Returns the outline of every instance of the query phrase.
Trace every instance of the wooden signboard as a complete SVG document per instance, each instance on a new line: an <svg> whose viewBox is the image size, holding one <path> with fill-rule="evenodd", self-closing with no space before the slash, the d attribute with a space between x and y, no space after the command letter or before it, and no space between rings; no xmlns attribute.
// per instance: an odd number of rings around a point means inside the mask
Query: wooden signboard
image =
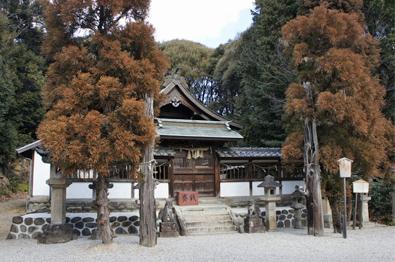
<svg viewBox="0 0 395 262"><path fill-rule="evenodd" d="M192 205L198 205L199 203L199 199L198 192L192 191L182 191L178 192L177 204L181 206Z"/></svg>

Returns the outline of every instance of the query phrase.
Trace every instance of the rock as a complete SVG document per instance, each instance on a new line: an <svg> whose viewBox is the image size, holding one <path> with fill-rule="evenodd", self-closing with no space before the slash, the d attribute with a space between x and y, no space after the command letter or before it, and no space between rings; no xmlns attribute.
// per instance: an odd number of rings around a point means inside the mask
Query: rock
<svg viewBox="0 0 395 262"><path fill-rule="evenodd" d="M23 218L20 216L16 216L12 218L12 222L15 224L21 224L23 222Z"/></svg>
<svg viewBox="0 0 395 262"><path fill-rule="evenodd" d="M93 222L96 220L94 218L90 217L86 217L81 220L86 223L89 222Z"/></svg>
<svg viewBox="0 0 395 262"><path fill-rule="evenodd" d="M34 224L37 225L43 225L45 222L46 221L42 218L38 218L34 219Z"/></svg>
<svg viewBox="0 0 395 262"><path fill-rule="evenodd" d="M287 217L289 219L290 219L294 216L292 214L288 214Z"/></svg>
<svg viewBox="0 0 395 262"><path fill-rule="evenodd" d="M118 219L119 222L122 222L127 220L127 217L125 216L119 216Z"/></svg>
<svg viewBox="0 0 395 262"><path fill-rule="evenodd" d="M47 231L50 225L48 224L46 224L42 226L43 233L44 231L45 233L46 229Z"/></svg>
<svg viewBox="0 0 395 262"><path fill-rule="evenodd" d="M76 223L80 221L81 221L81 217L74 217L71 219L71 223L75 224Z"/></svg>
<svg viewBox="0 0 395 262"><path fill-rule="evenodd" d="M264 211L262 211L261 214L262 217L265 217L266 216L266 212Z"/></svg>
<svg viewBox="0 0 395 262"><path fill-rule="evenodd" d="M133 223L129 221L124 221L126 222L122 222L122 226L125 227L127 227L131 225Z"/></svg>
<svg viewBox="0 0 395 262"><path fill-rule="evenodd" d="M47 218L45 219L48 224L52 223L51 222L51 218Z"/></svg>
<svg viewBox="0 0 395 262"><path fill-rule="evenodd" d="M30 239L30 236L28 234L22 233L23 234L19 234L18 237L20 239Z"/></svg>
<svg viewBox="0 0 395 262"><path fill-rule="evenodd" d="M33 239L38 239L40 237L42 237L40 236L44 233L40 232L34 232L31 237Z"/></svg>
<svg viewBox="0 0 395 262"><path fill-rule="evenodd" d="M288 214L288 211L286 210L282 210L282 214Z"/></svg>
<svg viewBox="0 0 395 262"><path fill-rule="evenodd" d="M28 227L28 233L32 233L38 229L36 226L32 226Z"/></svg>
<svg viewBox="0 0 395 262"><path fill-rule="evenodd" d="M110 223L115 222L117 218L115 216L111 216L109 220Z"/></svg>
<svg viewBox="0 0 395 262"><path fill-rule="evenodd" d="M20 228L21 232L26 232L27 231L27 227L24 225L20 225Z"/></svg>
<svg viewBox="0 0 395 262"><path fill-rule="evenodd" d="M284 223L281 221L280 220L277 224L277 227L280 228L284 227Z"/></svg>
<svg viewBox="0 0 395 262"><path fill-rule="evenodd" d="M123 228L119 227L117 229L116 227L115 233L118 234L127 234L127 233Z"/></svg>
<svg viewBox="0 0 395 262"><path fill-rule="evenodd" d="M24 219L24 223L27 225L31 225L33 222L33 218L29 217L28 217Z"/></svg>
<svg viewBox="0 0 395 262"><path fill-rule="evenodd" d="M95 223L86 223L86 227L91 228L96 228L97 226L97 224Z"/></svg>
<svg viewBox="0 0 395 262"><path fill-rule="evenodd" d="M91 231L87 228L84 228L81 233L82 233L83 236L90 236L91 235Z"/></svg>
<svg viewBox="0 0 395 262"><path fill-rule="evenodd" d="M290 220L285 220L284 224L285 228L290 228L291 225Z"/></svg>
<svg viewBox="0 0 395 262"><path fill-rule="evenodd" d="M18 227L16 225L12 224L10 230L10 232L18 233Z"/></svg>
<svg viewBox="0 0 395 262"><path fill-rule="evenodd" d="M289 213L294 214L294 210L292 209L288 210Z"/></svg>
<svg viewBox="0 0 395 262"><path fill-rule="evenodd" d="M128 229L128 233L133 234L138 234L138 232L137 228L132 225L133 226L129 226Z"/></svg>
<svg viewBox="0 0 395 262"><path fill-rule="evenodd" d="M281 215L281 211L279 210L277 210L276 213L276 215Z"/></svg>
<svg viewBox="0 0 395 262"><path fill-rule="evenodd" d="M121 225L120 224L119 222L114 222L113 224L112 222L111 228L115 228Z"/></svg>
<svg viewBox="0 0 395 262"><path fill-rule="evenodd" d="M74 224L74 227L79 228L77 229L82 229L84 227L84 223L82 222L78 222Z"/></svg>
<svg viewBox="0 0 395 262"><path fill-rule="evenodd" d="M64 243L70 241L73 239L73 227L71 224L53 225L48 225L47 223L47 230L37 238L38 242L41 243L45 244Z"/></svg>
<svg viewBox="0 0 395 262"><path fill-rule="evenodd" d="M66 218L65 222L68 223L70 222L70 217L66 217Z"/></svg>
<svg viewBox="0 0 395 262"><path fill-rule="evenodd" d="M11 233L9 233L6 239L8 240L11 239L16 239L16 235Z"/></svg>
<svg viewBox="0 0 395 262"><path fill-rule="evenodd" d="M81 234L79 230L75 229L73 229L73 239L74 237L74 236L79 237Z"/></svg>
<svg viewBox="0 0 395 262"><path fill-rule="evenodd" d="M140 223L140 221L136 221L132 224L135 226L139 227Z"/></svg>
<svg viewBox="0 0 395 262"><path fill-rule="evenodd" d="M129 221L132 221L133 222L138 220L139 218L139 217L134 215L135 216L131 216L129 219Z"/></svg>
<svg viewBox="0 0 395 262"><path fill-rule="evenodd" d="M286 216L284 215L280 215L278 219L278 220L282 221L286 219Z"/></svg>

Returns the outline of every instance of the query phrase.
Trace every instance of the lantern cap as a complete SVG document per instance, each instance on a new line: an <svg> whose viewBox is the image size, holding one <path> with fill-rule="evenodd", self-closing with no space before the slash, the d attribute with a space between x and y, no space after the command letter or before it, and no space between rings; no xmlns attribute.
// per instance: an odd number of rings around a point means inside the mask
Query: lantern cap
<svg viewBox="0 0 395 262"><path fill-rule="evenodd" d="M271 188L275 188L280 186L280 183L279 183L275 181L273 176L269 175L267 175L266 177L265 175L264 181L257 186L258 187Z"/></svg>
<svg viewBox="0 0 395 262"><path fill-rule="evenodd" d="M353 192L356 193L368 193L369 191L369 183L366 181L362 179L360 179L353 182Z"/></svg>
<svg viewBox="0 0 395 262"><path fill-rule="evenodd" d="M343 161L351 162L351 163L354 161L348 158L344 157L343 158L336 160L339 162L345 162Z"/></svg>
<svg viewBox="0 0 395 262"><path fill-rule="evenodd" d="M351 183L356 184L370 184L368 182L362 179L358 179L360 180L357 180Z"/></svg>

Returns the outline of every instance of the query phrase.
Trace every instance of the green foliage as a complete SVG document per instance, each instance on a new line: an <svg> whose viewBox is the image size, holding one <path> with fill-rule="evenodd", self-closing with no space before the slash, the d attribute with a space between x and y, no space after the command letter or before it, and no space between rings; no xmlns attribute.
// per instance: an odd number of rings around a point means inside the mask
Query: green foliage
<svg viewBox="0 0 395 262"><path fill-rule="evenodd" d="M253 14L253 26L242 35L239 51L238 51L240 59L237 70L241 76L241 93L238 102L238 116L240 123L244 126L243 134L247 143L251 145L262 146L280 146L285 137L284 127L282 122L284 94L288 84L292 82L295 77L295 74L289 65L288 59L283 56L282 48L280 40L281 34L281 27L288 21L296 16L298 8L297 1L285 0L276 1L264 0L256 0L256 8Z"/></svg>
<svg viewBox="0 0 395 262"><path fill-rule="evenodd" d="M185 78L191 90L190 90L195 97L207 105L212 101L212 89L213 81L211 73L213 49L207 47L199 43L186 40L179 40L177 39L166 42L160 44L160 49L168 56L171 63L171 73L177 73Z"/></svg>
<svg viewBox="0 0 395 262"><path fill-rule="evenodd" d="M387 117L391 118L394 123L395 121L395 47L395 1L391 0L370 0L364 2L363 12L365 16L366 22L370 33L379 41L381 50L381 63L379 69L379 74L381 82L386 87L386 104L384 111Z"/></svg>
<svg viewBox="0 0 395 262"><path fill-rule="evenodd" d="M391 194L394 190L393 185L389 181L382 179L377 179L371 183L371 201L369 202L369 206L370 216L371 220L387 224L390 224L392 221L392 199Z"/></svg>
<svg viewBox="0 0 395 262"><path fill-rule="evenodd" d="M29 31L23 27L21 32L12 30L20 28L13 21L7 18L7 16L15 17L10 11L4 8L4 2L2 2L0 14L0 70L2 73L0 76L0 168L5 170L10 163L15 157L15 148L19 146L32 141L35 137L35 131L43 113L40 94L44 79L43 75L44 65L44 60L27 47L24 40L20 38L23 32Z"/></svg>

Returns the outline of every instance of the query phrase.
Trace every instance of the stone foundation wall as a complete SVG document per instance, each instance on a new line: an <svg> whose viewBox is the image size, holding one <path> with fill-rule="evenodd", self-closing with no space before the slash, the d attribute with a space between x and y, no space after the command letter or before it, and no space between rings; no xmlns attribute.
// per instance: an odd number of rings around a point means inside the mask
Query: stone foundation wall
<svg viewBox="0 0 395 262"><path fill-rule="evenodd" d="M7 239L37 239L49 225L51 221L50 214L44 213L37 213L33 214L29 214L22 216L13 217L10 232L7 237ZM94 213L75 214L69 213L66 218L66 224L73 224L73 233L76 238L81 237L88 237L95 233L97 227L96 220L96 214ZM110 225L116 234L138 234L140 222L139 219L138 212L134 213L131 212L122 214L122 213L110 215Z"/></svg>
<svg viewBox="0 0 395 262"><path fill-rule="evenodd" d="M277 228L290 228L294 227L294 211L295 210L290 207L276 207L276 212ZM240 209L242 208L232 208L232 211L238 221L244 221L244 217L245 217L247 213L247 209L246 208ZM302 218L302 225L306 227L306 223L307 209L303 209ZM260 208L262 218L263 222L265 221L265 217L266 213L265 208Z"/></svg>

